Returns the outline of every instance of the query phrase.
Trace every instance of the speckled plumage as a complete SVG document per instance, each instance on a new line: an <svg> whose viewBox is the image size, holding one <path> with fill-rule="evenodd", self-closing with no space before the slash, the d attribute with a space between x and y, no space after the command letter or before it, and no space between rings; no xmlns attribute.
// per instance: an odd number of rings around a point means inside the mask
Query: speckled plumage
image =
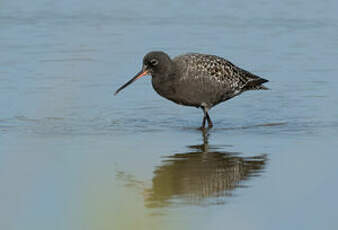
<svg viewBox="0 0 338 230"><path fill-rule="evenodd" d="M150 74L152 77L152 85L156 92L162 96L176 103L189 106L201 107L204 112L204 117L202 127L204 127L206 119L210 127L213 125L207 111L214 106L233 97L238 95L247 90L268 89L262 84L268 81L236 66L227 60L217 56L205 54L191 53L178 56L172 59L165 53L160 51L153 51L144 56L142 71L132 79L116 91L117 93L132 82L145 74Z"/></svg>

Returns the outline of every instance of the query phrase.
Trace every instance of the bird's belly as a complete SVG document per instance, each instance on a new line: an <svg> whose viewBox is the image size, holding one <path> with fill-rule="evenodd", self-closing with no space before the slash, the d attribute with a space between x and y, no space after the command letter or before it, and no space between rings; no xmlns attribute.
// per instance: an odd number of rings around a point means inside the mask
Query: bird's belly
<svg viewBox="0 0 338 230"><path fill-rule="evenodd" d="M198 107L200 106L200 102L194 98L192 94L185 90L177 84L173 84L173 82L161 82L161 84L154 84L154 82L152 83L153 87L156 92L161 96L178 104L189 106L194 106Z"/></svg>
<svg viewBox="0 0 338 230"><path fill-rule="evenodd" d="M176 103L181 105L198 107L208 105L206 106L211 107L216 104L222 101L222 95L209 88L194 84L184 84L180 84L163 87L159 87L153 86L156 92L160 95Z"/></svg>

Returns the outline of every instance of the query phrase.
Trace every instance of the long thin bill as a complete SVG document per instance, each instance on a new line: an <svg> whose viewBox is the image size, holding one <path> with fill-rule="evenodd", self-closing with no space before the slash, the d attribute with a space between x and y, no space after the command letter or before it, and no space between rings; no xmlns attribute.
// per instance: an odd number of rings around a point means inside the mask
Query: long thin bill
<svg viewBox="0 0 338 230"><path fill-rule="evenodd" d="M146 69L145 71L141 70L140 72L136 74L136 76L131 79L123 85L118 89L116 91L114 94L115 95L117 95L119 92L130 84L137 80L138 79L148 74L148 72Z"/></svg>

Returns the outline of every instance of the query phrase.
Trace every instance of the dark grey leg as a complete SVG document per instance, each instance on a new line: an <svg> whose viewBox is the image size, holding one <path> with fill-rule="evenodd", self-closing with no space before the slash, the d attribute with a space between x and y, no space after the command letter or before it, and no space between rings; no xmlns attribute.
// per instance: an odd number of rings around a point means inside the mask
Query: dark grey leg
<svg viewBox="0 0 338 230"><path fill-rule="evenodd" d="M208 108L207 108L203 106L202 108L204 113L203 121L202 123L202 127L200 128L204 129L205 127L206 120L208 123L208 128L212 128L213 126L213 124L209 116L208 112Z"/></svg>
<svg viewBox="0 0 338 230"><path fill-rule="evenodd" d="M204 129L205 127L206 120L206 116L203 117L202 127L200 128Z"/></svg>
<svg viewBox="0 0 338 230"><path fill-rule="evenodd" d="M206 118L208 122L208 127L211 128L213 127L213 124L209 116L208 112L206 112Z"/></svg>

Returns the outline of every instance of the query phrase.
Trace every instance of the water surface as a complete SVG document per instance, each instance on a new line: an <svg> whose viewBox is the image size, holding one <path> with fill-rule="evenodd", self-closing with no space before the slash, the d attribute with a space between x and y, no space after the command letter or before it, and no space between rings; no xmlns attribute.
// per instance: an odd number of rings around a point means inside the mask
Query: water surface
<svg viewBox="0 0 338 230"><path fill-rule="evenodd" d="M225 227L231 229L336 229L338 225L336 208L338 188L337 150L338 146L338 82L336 77L338 55L337 2L295 1L269 2L265 1L243 2L234 1L222 2L190 1L166 3L161 1L138 2L130 0L121 2L111 1L5 1L0 2L0 108L0 229L216 229ZM149 78L140 79L114 98L113 91L140 70L142 57L147 51L161 49L173 56L186 52L211 53L228 58L234 63L269 80L269 91L247 92L212 109L210 114L216 126L206 134L197 129L202 123L202 111L177 105L158 96L151 87Z"/></svg>

